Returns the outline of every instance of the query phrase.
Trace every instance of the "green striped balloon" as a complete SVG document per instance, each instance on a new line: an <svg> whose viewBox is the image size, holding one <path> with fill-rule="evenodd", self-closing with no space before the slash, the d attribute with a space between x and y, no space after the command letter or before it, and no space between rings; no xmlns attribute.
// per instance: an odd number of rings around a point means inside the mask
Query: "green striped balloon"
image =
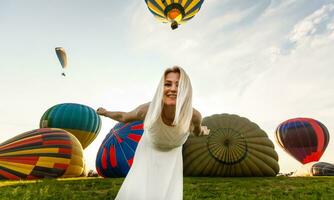
<svg viewBox="0 0 334 200"><path fill-rule="evenodd" d="M190 136L183 147L184 173L187 176L270 176L274 176L279 172L278 157L273 144L264 131L259 126L245 118L237 115L223 114L217 114L203 119L203 125L207 126L210 130L210 134L207 136L199 136L201 137Z"/></svg>
<svg viewBox="0 0 334 200"><path fill-rule="evenodd" d="M101 121L100 117L96 114L95 110L87 106L79 104L73 103L66 103L62 104L59 104L52 107L47 110L43 115L40 121L40 128L60 128L65 130L73 134L79 140L81 144L84 149L95 139L100 130L101 126Z"/></svg>

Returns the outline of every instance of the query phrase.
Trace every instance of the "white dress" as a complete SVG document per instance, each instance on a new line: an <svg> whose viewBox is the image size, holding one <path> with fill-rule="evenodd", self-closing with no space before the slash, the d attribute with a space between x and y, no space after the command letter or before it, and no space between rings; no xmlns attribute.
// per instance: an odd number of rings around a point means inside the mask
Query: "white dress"
<svg viewBox="0 0 334 200"><path fill-rule="evenodd" d="M183 200L183 171L182 146L186 140L189 134L188 132L183 133L178 126L169 126L163 123L161 116L152 126L149 130L145 130L136 150L133 163L116 197L116 200Z"/></svg>

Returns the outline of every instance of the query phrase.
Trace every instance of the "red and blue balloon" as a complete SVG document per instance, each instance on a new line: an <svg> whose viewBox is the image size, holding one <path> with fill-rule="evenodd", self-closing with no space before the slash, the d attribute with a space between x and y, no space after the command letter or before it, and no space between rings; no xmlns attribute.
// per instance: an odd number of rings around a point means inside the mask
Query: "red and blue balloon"
<svg viewBox="0 0 334 200"><path fill-rule="evenodd" d="M327 128L320 122L314 119L308 118L294 118L283 122L277 127L276 132L276 138L280 146L296 159L303 164L315 161L319 161L325 150L329 142L329 133Z"/></svg>
<svg viewBox="0 0 334 200"><path fill-rule="evenodd" d="M102 143L97 154L96 161L96 168L99 175L105 177L125 177L127 174L132 164L134 157L135 151L143 133L143 121L137 121L130 123L119 123L114 126L110 131Z"/></svg>

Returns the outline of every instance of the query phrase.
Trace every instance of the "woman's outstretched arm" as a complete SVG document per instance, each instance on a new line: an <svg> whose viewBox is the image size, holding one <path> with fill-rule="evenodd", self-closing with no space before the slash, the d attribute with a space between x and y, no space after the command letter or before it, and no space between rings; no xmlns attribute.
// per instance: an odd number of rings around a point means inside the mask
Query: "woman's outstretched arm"
<svg viewBox="0 0 334 200"><path fill-rule="evenodd" d="M199 136L204 135L208 135L210 131L206 126L202 126L202 117L200 112L195 109L193 109L193 113L191 127L192 125L191 131L194 135Z"/></svg>
<svg viewBox="0 0 334 200"><path fill-rule="evenodd" d="M110 118L119 122L121 122L126 123L135 121L144 120L150 103L146 103L139 106L133 110L129 112L113 111L109 111L101 107L96 110L97 114Z"/></svg>

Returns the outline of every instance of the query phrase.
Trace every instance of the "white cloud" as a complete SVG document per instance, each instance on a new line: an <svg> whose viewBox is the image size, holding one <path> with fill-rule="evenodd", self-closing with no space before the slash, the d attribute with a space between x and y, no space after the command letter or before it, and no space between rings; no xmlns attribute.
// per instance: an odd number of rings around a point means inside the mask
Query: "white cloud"
<svg viewBox="0 0 334 200"><path fill-rule="evenodd" d="M319 34L325 34L322 32L328 33L328 30L321 30L321 29L324 25L326 28L326 24L330 24L334 22L334 4L328 4L323 6L319 9L314 12L310 15L306 17L301 21L297 24L295 26L293 30L290 34L289 39L292 42L299 43L308 39L318 33Z"/></svg>

